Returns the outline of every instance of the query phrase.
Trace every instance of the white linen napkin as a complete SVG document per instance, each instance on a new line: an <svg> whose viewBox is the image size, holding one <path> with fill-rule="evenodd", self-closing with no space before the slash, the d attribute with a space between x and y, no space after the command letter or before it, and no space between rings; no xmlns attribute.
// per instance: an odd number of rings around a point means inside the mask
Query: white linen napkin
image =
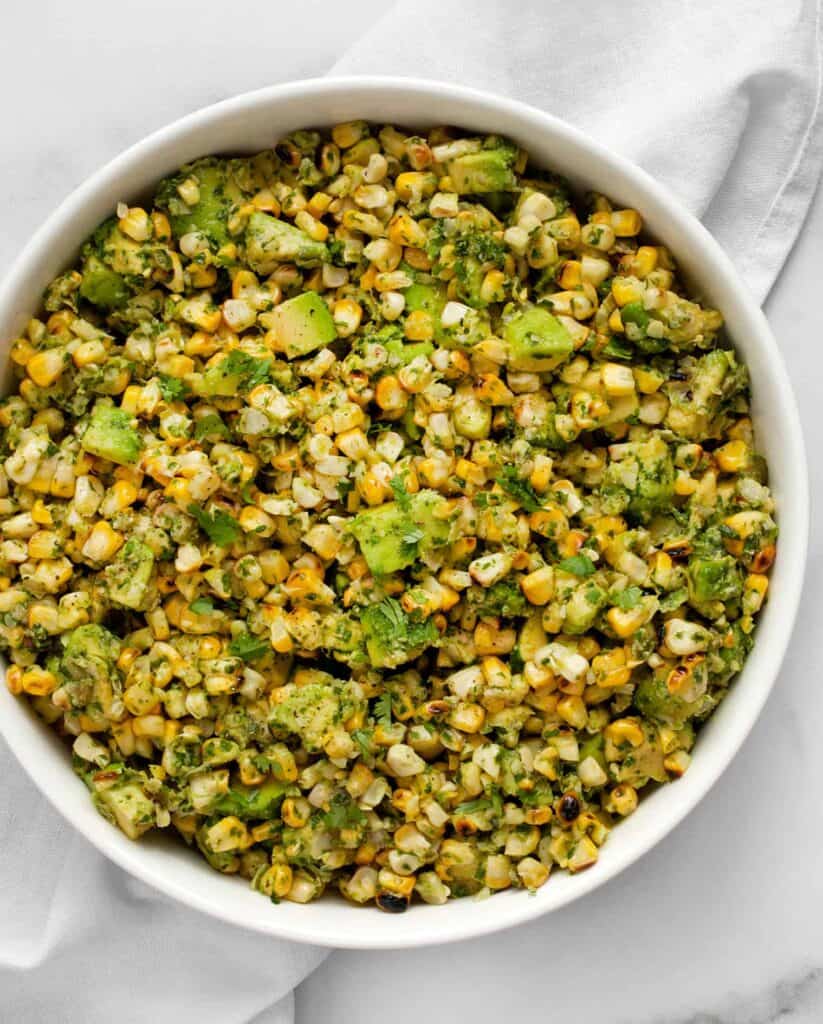
<svg viewBox="0 0 823 1024"><path fill-rule="evenodd" d="M534 104L568 119L634 160L671 187L700 216L728 250L759 300L765 297L796 236L813 193L823 155L820 119L820 0L635 0L631 3L523 0L401 0L333 67L332 74L385 73L445 79L496 91ZM163 897L111 864L47 806L0 740L0 1019L22 1024L145 1024L188 1024L289 1024L293 1019L292 987L324 958L322 950L264 938L212 920ZM273 75L262 60L232 64L234 79L216 57L187 68L186 89L199 74L218 95L268 84ZM247 4L245 25L257 24L258 39L269 21L276 79L283 80L288 55L295 69L294 31L283 33L280 11L259 0ZM131 22L122 54L158 44L150 16ZM202 32L217 32L217 23L198 32L200 13L183 28L187 52L212 53ZM175 66L173 48L155 63L158 75ZM362 16L357 0L352 0L346 18ZM92 17L74 13L69 28ZM171 19L176 8L152 3ZM309 33L305 70L321 70L308 57Z"/></svg>
<svg viewBox="0 0 823 1024"><path fill-rule="evenodd" d="M797 236L815 189L823 158L823 116L821 112L821 0L633 0L629 3L600 0L401 0L335 64L332 74L380 73L440 79L494 91L533 104L565 119L632 160L670 187L719 239L758 300L764 300Z"/></svg>

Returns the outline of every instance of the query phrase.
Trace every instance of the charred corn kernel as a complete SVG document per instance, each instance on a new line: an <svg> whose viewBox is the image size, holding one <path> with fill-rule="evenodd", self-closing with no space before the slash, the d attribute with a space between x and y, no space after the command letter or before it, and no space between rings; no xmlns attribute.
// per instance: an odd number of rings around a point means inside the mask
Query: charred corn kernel
<svg viewBox="0 0 823 1024"><path fill-rule="evenodd" d="M66 367L66 351L61 348L54 348L39 352L30 359L26 366L26 372L35 384L43 388L49 387L60 378Z"/></svg>
<svg viewBox="0 0 823 1024"><path fill-rule="evenodd" d="M733 440L718 448L714 453L715 462L724 473L739 473L746 469L750 460L750 453L747 444L741 440Z"/></svg>

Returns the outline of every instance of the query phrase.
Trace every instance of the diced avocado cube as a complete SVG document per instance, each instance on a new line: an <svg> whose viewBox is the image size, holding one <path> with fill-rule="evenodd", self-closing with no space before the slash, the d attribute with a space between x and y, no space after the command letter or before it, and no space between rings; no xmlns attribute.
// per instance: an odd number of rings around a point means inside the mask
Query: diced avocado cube
<svg viewBox="0 0 823 1024"><path fill-rule="evenodd" d="M419 540L420 550L424 551L449 543L452 539L453 520L442 513L449 507L446 499L435 490L423 489L410 497L410 518L415 528L424 534Z"/></svg>
<svg viewBox="0 0 823 1024"><path fill-rule="evenodd" d="M278 305L272 313L272 327L280 347L288 359L299 358L336 340L337 334L332 315L323 299L315 292L307 291Z"/></svg>
<svg viewBox="0 0 823 1024"><path fill-rule="evenodd" d="M199 394L208 396L231 397L269 379L273 364L270 358L253 356L239 349L233 349L218 362L209 366L196 385Z"/></svg>
<svg viewBox="0 0 823 1024"><path fill-rule="evenodd" d="M336 731L342 728L345 721L364 706L364 702L352 691L352 684L338 681L330 677L295 687L286 699L272 708L269 715L269 724L275 730L299 735L308 751L319 750Z"/></svg>
<svg viewBox="0 0 823 1024"><path fill-rule="evenodd" d="M232 202L240 198L239 190L232 186L227 174L226 162L213 158L205 158L185 168L177 175L162 184L158 197L158 204L169 211L169 218L173 233L177 238L194 231L202 233L218 248L230 240L227 224ZM192 206L186 205L178 191L178 185L189 178L196 181L199 193L198 202Z"/></svg>
<svg viewBox="0 0 823 1024"><path fill-rule="evenodd" d="M459 194L476 194L514 191L517 187L517 178L512 168L515 154L510 148L484 150L459 156L449 163L448 169L455 191Z"/></svg>
<svg viewBox="0 0 823 1024"><path fill-rule="evenodd" d="M394 367L406 365L419 356L430 356L434 350L433 344L427 341L410 343L405 343L399 338L391 338L384 346L389 355L389 365Z"/></svg>
<svg viewBox="0 0 823 1024"><path fill-rule="evenodd" d="M416 531L408 513L404 512L395 501L368 509L357 516L351 525L351 531L358 542L371 572L381 575L395 572L413 563L418 553L417 542L421 531Z"/></svg>
<svg viewBox="0 0 823 1024"><path fill-rule="evenodd" d="M635 455L638 467L637 484L627 510L643 521L650 519L654 514L667 508L673 498L675 473L672 457L668 447L660 437L654 437L648 441L635 445Z"/></svg>
<svg viewBox="0 0 823 1024"><path fill-rule="evenodd" d="M529 372L543 372L554 368L572 353L574 345L570 334L554 315L542 307L529 304L516 312L505 321L503 335L509 347L509 364L512 369Z"/></svg>
<svg viewBox="0 0 823 1024"><path fill-rule="evenodd" d="M429 312L437 321L446 302L445 290L440 285L420 283L414 283L404 290L405 308L406 313L421 311Z"/></svg>
<svg viewBox="0 0 823 1024"><path fill-rule="evenodd" d="M581 763L589 757L594 758L603 770L607 771L607 764L604 751L604 738L602 733L597 733L580 744L579 749L579 763Z"/></svg>
<svg viewBox="0 0 823 1024"><path fill-rule="evenodd" d="M398 601L387 597L378 604L370 605L363 613L361 619L369 659L374 667L394 668L417 657L437 642L439 635L437 628L431 619L424 619L416 615L406 615Z"/></svg>
<svg viewBox="0 0 823 1024"><path fill-rule="evenodd" d="M408 497L408 509L404 510L396 501L363 511L354 520L351 529L372 572L381 575L394 572L412 564L421 552L448 543L452 538L452 521L440 514L446 506L446 500L434 490L424 490Z"/></svg>
<svg viewBox="0 0 823 1024"><path fill-rule="evenodd" d="M691 595L694 601L701 604L713 601L728 601L739 597L742 592L742 581L739 566L732 556L719 556L714 558L706 558L692 557L689 561L688 570L691 587Z"/></svg>
<svg viewBox="0 0 823 1024"><path fill-rule="evenodd" d="M81 448L90 453L121 465L128 465L136 463L142 449L142 441L136 430L131 426L132 418L127 412L114 406L98 403L94 408L89 424L81 440Z"/></svg>
<svg viewBox="0 0 823 1024"><path fill-rule="evenodd" d="M152 549L137 537L130 537L113 562L105 568L104 573L109 586L109 596L114 604L136 610L144 609L153 572L155 558Z"/></svg>
<svg viewBox="0 0 823 1024"><path fill-rule="evenodd" d="M115 224L111 223L108 233L102 234L102 239L99 250L102 261L118 274L135 277L143 277L151 268L151 252L150 247L134 240L123 233Z"/></svg>
<svg viewBox="0 0 823 1024"><path fill-rule="evenodd" d="M279 263L292 262L302 267L314 267L328 260L330 254L325 244L312 239L297 227L263 212L256 212L250 215L246 230L246 258L252 269L260 273L268 274L274 271Z"/></svg>
<svg viewBox="0 0 823 1024"><path fill-rule="evenodd" d="M648 719L677 729L682 728L687 721L702 710L703 701L699 699L689 703L668 690L665 674L653 674L649 672L638 683L633 700L635 707Z"/></svg>
<svg viewBox="0 0 823 1024"><path fill-rule="evenodd" d="M98 788L95 795L98 806L106 817L110 817L130 839L135 840L155 825L155 810L154 805L137 782L128 782L121 784L117 783L106 788Z"/></svg>
<svg viewBox="0 0 823 1024"><path fill-rule="evenodd" d="M267 819L273 816L279 807L288 788L288 783L271 780L257 786L246 786L238 784L229 789L227 793L223 794L211 809L212 812L224 815L233 815L243 820L256 819Z"/></svg>
<svg viewBox="0 0 823 1024"><path fill-rule="evenodd" d="M107 310L118 308L127 301L131 293L122 275L115 272L94 256L91 256L85 261L80 289L81 296L94 305Z"/></svg>

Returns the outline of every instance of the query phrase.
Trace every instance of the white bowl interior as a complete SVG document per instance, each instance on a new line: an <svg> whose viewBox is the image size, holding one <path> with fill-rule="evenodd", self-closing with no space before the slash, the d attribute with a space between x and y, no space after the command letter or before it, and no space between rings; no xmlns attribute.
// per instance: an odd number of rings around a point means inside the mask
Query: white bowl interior
<svg viewBox="0 0 823 1024"><path fill-rule="evenodd" d="M769 461L781 532L779 555L772 575L771 598L760 621L755 650L732 691L700 735L692 765L683 780L655 791L614 831L594 867L576 878L558 873L534 896L512 890L486 901L460 900L441 908L414 905L405 915L385 915L328 898L306 907L285 903L275 906L249 888L247 881L218 875L184 845L159 838L133 843L96 813L83 784L71 773L66 747L19 701L0 686L0 729L21 762L51 801L85 836L112 859L148 883L201 910L260 932L326 945L382 948L450 941L503 928L561 906L601 884L642 855L683 818L719 776L754 723L776 677L789 637L801 591L808 527L808 497L802 437L790 385L767 323L715 241L664 189L631 164L605 150L569 126L531 108L482 93L440 84L397 79L330 79L277 87L231 100L188 117L133 147L79 188L32 239L0 289L0 337L4 367L9 344L37 308L46 283L72 261L84 239L120 200L133 200L187 160L210 153L245 153L267 148L288 130L358 118L418 127L446 123L509 135L526 147L536 162L567 176L579 189L594 188L641 211L649 233L669 246L693 285L724 313L730 335L751 371L758 442Z"/></svg>

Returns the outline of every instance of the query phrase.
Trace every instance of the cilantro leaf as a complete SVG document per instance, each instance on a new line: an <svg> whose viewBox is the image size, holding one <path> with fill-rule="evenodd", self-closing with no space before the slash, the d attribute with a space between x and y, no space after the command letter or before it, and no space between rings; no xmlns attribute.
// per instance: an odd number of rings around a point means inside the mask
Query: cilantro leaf
<svg viewBox="0 0 823 1024"><path fill-rule="evenodd" d="M271 645L267 638L253 635L246 632L234 638L230 643L228 649L230 654L241 659L246 662L256 660L272 650Z"/></svg>
<svg viewBox="0 0 823 1024"><path fill-rule="evenodd" d="M407 512L411 511L411 499L405 485L403 477L399 476L393 476L389 482L398 505L402 511Z"/></svg>
<svg viewBox="0 0 823 1024"><path fill-rule="evenodd" d="M327 828L340 830L346 828L355 827L366 822L366 815L352 800L342 794L338 793L331 799L329 810L323 817L323 823Z"/></svg>
<svg viewBox="0 0 823 1024"><path fill-rule="evenodd" d="M614 604L618 607L624 610L630 610L636 607L639 603L643 596L641 589L635 586L629 586L614 597Z"/></svg>
<svg viewBox="0 0 823 1024"><path fill-rule="evenodd" d="M218 414L209 414L196 421L194 435L196 440L201 440L209 435L218 434L224 436L229 436L229 429Z"/></svg>
<svg viewBox="0 0 823 1024"><path fill-rule="evenodd" d="M159 385L162 397L167 402L177 401L185 397L189 392L188 385L182 380L167 374L159 374Z"/></svg>
<svg viewBox="0 0 823 1024"><path fill-rule="evenodd" d="M210 599L206 597L199 597L189 604L189 609L197 615L202 615L209 614L215 611L214 605Z"/></svg>
<svg viewBox="0 0 823 1024"><path fill-rule="evenodd" d="M220 364L220 372L226 376L237 376L243 378L240 385L242 390L250 390L256 386L271 379L272 360L267 358L256 358L239 349L233 349Z"/></svg>
<svg viewBox="0 0 823 1024"><path fill-rule="evenodd" d="M517 467L511 465L505 465L496 480L504 490L527 512L535 512L543 507L542 502L529 482L520 478Z"/></svg>
<svg viewBox="0 0 823 1024"><path fill-rule="evenodd" d="M237 521L222 510L218 509L210 513L193 503L188 506L188 511L196 520L203 531L207 534L211 541L221 547L229 547L239 539L242 533L241 529Z"/></svg>
<svg viewBox="0 0 823 1024"><path fill-rule="evenodd" d="M372 734L371 730L361 729L357 729L352 732L352 737L358 745L363 756L369 756L372 752Z"/></svg>
<svg viewBox="0 0 823 1024"><path fill-rule="evenodd" d="M416 526L412 526L403 534L401 540L403 545L408 548L413 549L416 553L416 547L418 543L425 535L423 530Z"/></svg>
<svg viewBox="0 0 823 1024"><path fill-rule="evenodd" d="M392 694L388 691L384 691L377 699L375 706L375 717L380 725L386 728L390 728L392 723L392 703L393 705Z"/></svg>
<svg viewBox="0 0 823 1024"><path fill-rule="evenodd" d="M587 577L593 574L596 570L595 566L589 556L578 554L562 560L557 564L557 568L562 571L567 572L580 577Z"/></svg>

